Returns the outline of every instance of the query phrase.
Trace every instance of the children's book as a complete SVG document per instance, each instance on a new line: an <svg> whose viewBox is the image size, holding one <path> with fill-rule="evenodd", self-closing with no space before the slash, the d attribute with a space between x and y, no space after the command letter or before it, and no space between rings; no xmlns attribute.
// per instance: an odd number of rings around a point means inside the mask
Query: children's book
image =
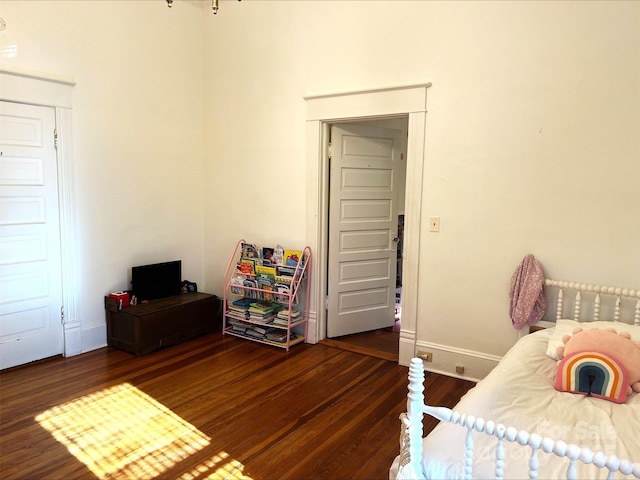
<svg viewBox="0 0 640 480"><path fill-rule="evenodd" d="M265 313L266 312L270 312L278 309L279 305L275 303L269 301L259 300L260 301L253 302L250 306L249 310L252 311Z"/></svg>
<svg viewBox="0 0 640 480"><path fill-rule="evenodd" d="M241 273L247 275L251 275L255 274L255 260L248 258L242 258L238 263L237 268Z"/></svg>
<svg viewBox="0 0 640 480"><path fill-rule="evenodd" d="M228 305L228 309L225 313L225 316L229 319L247 319L249 314L247 310L239 309L241 310L236 310L236 309L241 307L236 307L232 305Z"/></svg>
<svg viewBox="0 0 640 480"><path fill-rule="evenodd" d="M288 303L289 301L290 285L285 283L275 283L275 290L277 293L276 297L276 301L283 303Z"/></svg>
<svg viewBox="0 0 640 480"><path fill-rule="evenodd" d="M287 285L290 286L292 282L292 277L288 276L277 275L275 281L276 285L277 284Z"/></svg>
<svg viewBox="0 0 640 480"><path fill-rule="evenodd" d="M286 308L279 311L278 310L277 316L279 319L288 320L289 316L293 319L294 319L298 318L301 314L301 312L295 308L289 309Z"/></svg>
<svg viewBox="0 0 640 480"><path fill-rule="evenodd" d="M256 325L252 327L255 331L264 335L270 333L277 331L277 329L272 327L263 326L257 325Z"/></svg>
<svg viewBox="0 0 640 480"><path fill-rule="evenodd" d="M235 294L240 295L244 294L244 290L243 286L246 278L244 275L234 274L230 280L231 293Z"/></svg>
<svg viewBox="0 0 640 480"><path fill-rule="evenodd" d="M231 302L235 305L241 307L248 307L254 300L250 298L244 297Z"/></svg>
<svg viewBox="0 0 640 480"><path fill-rule="evenodd" d="M274 263L273 257L274 249L275 248L267 247L263 247L261 250L261 254L262 264L265 265L269 265Z"/></svg>
<svg viewBox="0 0 640 480"><path fill-rule="evenodd" d="M264 338L264 334L261 333L257 331L253 328L247 328L245 332L245 335L255 338L260 338L258 339Z"/></svg>
<svg viewBox="0 0 640 480"><path fill-rule="evenodd" d="M246 327L251 326L251 324L243 320L231 317L229 317L227 321L228 324L234 326Z"/></svg>
<svg viewBox="0 0 640 480"><path fill-rule="evenodd" d="M275 330L276 331L269 332L266 334L266 338L271 341L282 343L286 342L287 338L287 333L284 329L279 331Z"/></svg>
<svg viewBox="0 0 640 480"><path fill-rule="evenodd" d="M263 290L261 293L264 300L270 301L274 300L274 294L270 292L274 291L274 285L273 280L266 278L259 278L258 281L258 287Z"/></svg>
<svg viewBox="0 0 640 480"><path fill-rule="evenodd" d="M259 258L259 255L257 247L253 244L246 243L242 243L241 246L241 257L246 258Z"/></svg>
<svg viewBox="0 0 640 480"><path fill-rule="evenodd" d="M255 268L255 274L258 279L263 278L269 279L274 281L276 277L276 268L272 266L264 265L256 265Z"/></svg>
<svg viewBox="0 0 640 480"><path fill-rule="evenodd" d="M279 266L277 267L276 268L276 277L286 277L290 279L294 276L296 269L291 267Z"/></svg>
<svg viewBox="0 0 640 480"><path fill-rule="evenodd" d="M284 265L288 266L292 266L294 267L298 265L302 256L302 251L296 250L284 250Z"/></svg>
<svg viewBox="0 0 640 480"><path fill-rule="evenodd" d="M284 250L282 247L278 246L273 250L272 261L272 263L276 265L283 265L284 261Z"/></svg>
<svg viewBox="0 0 640 480"><path fill-rule="evenodd" d="M286 330L282 330L284 331L272 332L268 333L265 337L266 340L276 343L285 343L287 340L287 334ZM295 340L300 337L294 332L289 332L289 340L291 341Z"/></svg>
<svg viewBox="0 0 640 480"><path fill-rule="evenodd" d="M238 325L232 325L231 330L238 333L245 333L247 328L246 326Z"/></svg>
<svg viewBox="0 0 640 480"><path fill-rule="evenodd" d="M254 279L250 279L248 278L244 280L243 285L246 287L248 287L253 289L257 289L257 283ZM258 298L258 294L257 290L250 290L246 289L244 294L248 297L253 298Z"/></svg>

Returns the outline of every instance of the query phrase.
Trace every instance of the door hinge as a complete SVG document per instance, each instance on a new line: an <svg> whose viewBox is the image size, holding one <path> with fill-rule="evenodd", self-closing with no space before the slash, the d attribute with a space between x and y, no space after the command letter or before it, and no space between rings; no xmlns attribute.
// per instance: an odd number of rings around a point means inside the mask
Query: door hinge
<svg viewBox="0 0 640 480"><path fill-rule="evenodd" d="M325 309L328 310L329 308L329 297L325 297Z"/></svg>
<svg viewBox="0 0 640 480"><path fill-rule="evenodd" d="M328 145L328 159L331 159L333 154L333 146L331 142Z"/></svg>
<svg viewBox="0 0 640 480"><path fill-rule="evenodd" d="M58 134L57 129L54 129L54 149L56 149L57 151L58 145Z"/></svg>
<svg viewBox="0 0 640 480"><path fill-rule="evenodd" d="M64 312L64 306L61 306L60 309L61 324L64 325L65 321Z"/></svg>

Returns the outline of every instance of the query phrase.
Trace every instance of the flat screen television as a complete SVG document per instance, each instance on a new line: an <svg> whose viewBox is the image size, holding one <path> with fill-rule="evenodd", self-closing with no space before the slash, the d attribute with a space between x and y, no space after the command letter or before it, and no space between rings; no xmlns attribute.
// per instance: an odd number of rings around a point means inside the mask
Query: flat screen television
<svg viewBox="0 0 640 480"><path fill-rule="evenodd" d="M138 302L152 300L169 296L180 294L182 285L181 274L181 259L172 261L154 264L137 266L132 267L132 295L136 295Z"/></svg>

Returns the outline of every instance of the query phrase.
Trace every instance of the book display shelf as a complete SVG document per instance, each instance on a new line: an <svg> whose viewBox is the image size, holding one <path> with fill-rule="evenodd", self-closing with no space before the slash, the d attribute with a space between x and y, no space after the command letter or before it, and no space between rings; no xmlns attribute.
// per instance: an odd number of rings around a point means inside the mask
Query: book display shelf
<svg viewBox="0 0 640 480"><path fill-rule="evenodd" d="M279 246L271 247L259 247L242 239L237 242L225 273L223 309L223 333L274 346L288 350L292 346L306 341L308 324L309 289L308 285L311 265L311 248L307 246L300 250L285 249Z"/></svg>

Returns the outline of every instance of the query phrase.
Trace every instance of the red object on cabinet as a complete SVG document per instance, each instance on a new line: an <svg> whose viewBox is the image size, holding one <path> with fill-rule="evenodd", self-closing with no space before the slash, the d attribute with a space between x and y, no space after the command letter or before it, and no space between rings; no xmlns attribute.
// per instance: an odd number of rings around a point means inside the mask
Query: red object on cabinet
<svg viewBox="0 0 640 480"><path fill-rule="evenodd" d="M129 294L130 293L126 292L121 291L119 292L114 292L109 294L109 298L115 299L118 305L118 309L120 310L123 308L128 307L130 303Z"/></svg>

